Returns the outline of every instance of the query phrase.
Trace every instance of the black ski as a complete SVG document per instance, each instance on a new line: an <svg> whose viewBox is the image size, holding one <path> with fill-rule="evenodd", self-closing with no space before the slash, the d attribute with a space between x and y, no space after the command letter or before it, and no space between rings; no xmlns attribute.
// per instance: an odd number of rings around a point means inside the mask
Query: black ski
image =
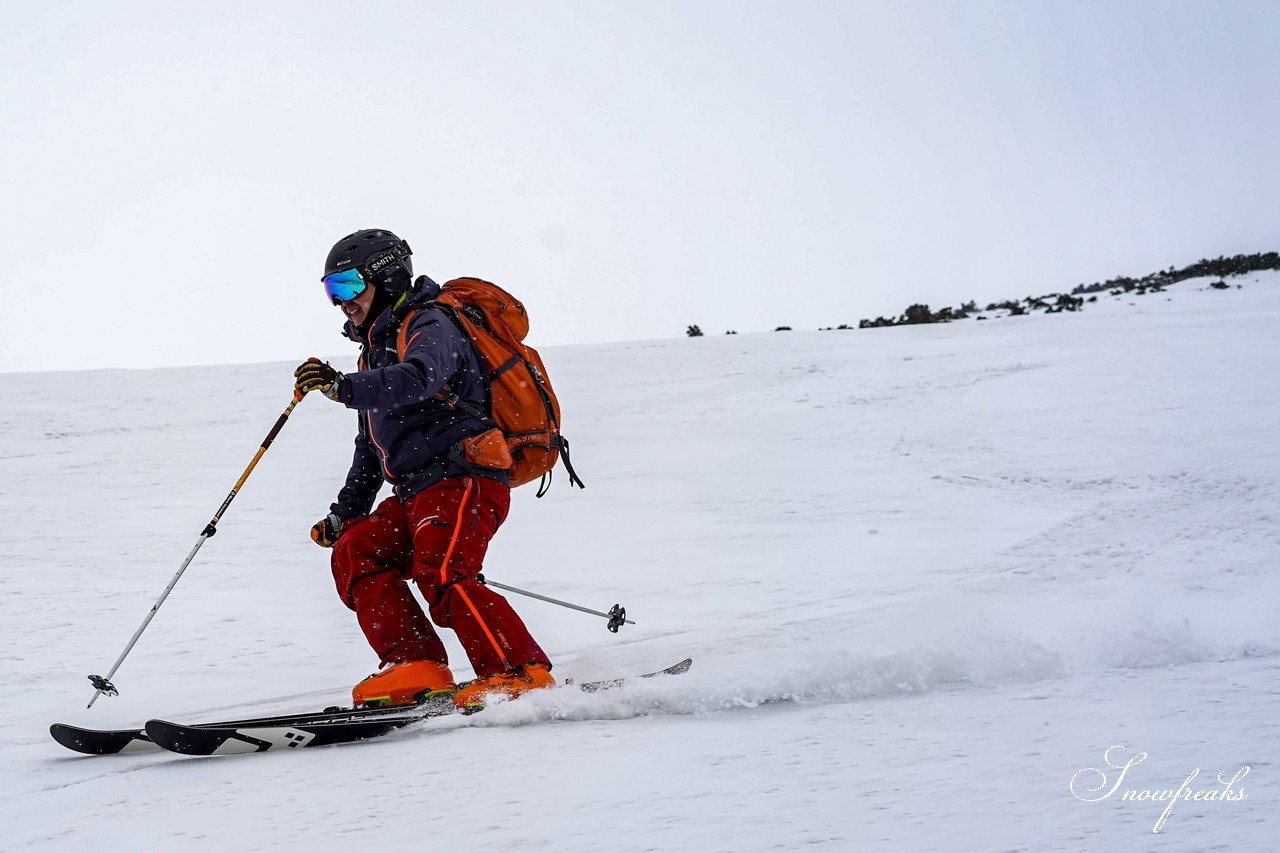
<svg viewBox="0 0 1280 853"><path fill-rule="evenodd" d="M451 703L427 703L367 709L333 709L305 714L283 715L192 725L182 725L154 719L143 729L95 730L54 723L50 728L51 737L66 748L86 754L96 755L164 749L185 754L206 755L316 746L375 737L415 721L457 712ZM620 686L627 678L567 684L585 692L596 692ZM668 668L639 676L645 678L686 673L693 660L686 659Z"/></svg>
<svg viewBox="0 0 1280 853"><path fill-rule="evenodd" d="M66 724L57 723L50 726L51 736L63 746L78 752L95 755L154 750L160 749L149 737L144 728L105 730L86 729ZM218 728L317 722L329 719L336 713L361 716L374 719L385 716L397 717L409 710L419 709L419 704L393 707L368 709L331 709L326 711L292 715L278 715L210 723L201 725Z"/></svg>
<svg viewBox="0 0 1280 853"><path fill-rule="evenodd" d="M329 745L377 737L396 729L427 718L460 713L447 698L442 701L381 709L382 715L372 716L362 710L336 712L308 720L261 721L256 725L228 726L188 726L160 720L148 721L145 732L154 743L168 750L187 755L221 755ZM592 693L621 686L628 679L617 679L564 685ZM644 678L682 674L690 668L692 660L687 659L666 669L640 676Z"/></svg>
<svg viewBox="0 0 1280 853"><path fill-rule="evenodd" d="M161 720L149 720L145 729L149 737L162 748L181 754L206 756L259 752L275 749L320 746L376 737L425 718L456 713L451 706L432 712L416 709L412 714L396 719L366 719L356 718L343 721L290 724L266 724L257 726L227 727L188 726Z"/></svg>

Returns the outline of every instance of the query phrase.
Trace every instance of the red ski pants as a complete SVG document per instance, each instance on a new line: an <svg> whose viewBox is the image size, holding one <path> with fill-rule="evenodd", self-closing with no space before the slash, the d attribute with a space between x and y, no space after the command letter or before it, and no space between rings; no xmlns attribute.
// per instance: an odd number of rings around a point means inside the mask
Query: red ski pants
<svg viewBox="0 0 1280 853"><path fill-rule="evenodd" d="M396 660L432 660L448 664L446 650L407 583L417 584L435 624L455 631L477 676L484 676L530 662L550 662L507 601L474 578L481 570L488 543L509 512L510 490L505 484L483 477L446 478L404 501L393 496L380 503L371 515L346 522L332 552L332 571L340 597L356 614L363 633L383 664Z"/></svg>

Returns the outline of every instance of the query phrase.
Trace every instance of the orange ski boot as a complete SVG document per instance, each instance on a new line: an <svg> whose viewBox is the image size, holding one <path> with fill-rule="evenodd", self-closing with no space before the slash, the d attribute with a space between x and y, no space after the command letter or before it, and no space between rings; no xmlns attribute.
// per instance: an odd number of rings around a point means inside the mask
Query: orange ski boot
<svg viewBox="0 0 1280 853"><path fill-rule="evenodd" d="M356 707L385 707L395 705L419 703L436 696L450 695L457 689L453 676L447 665L435 661L420 660L416 661L398 661L368 677L354 687L352 691L353 700Z"/></svg>
<svg viewBox="0 0 1280 853"><path fill-rule="evenodd" d="M530 690L556 686L556 682L550 671L550 664L542 662L533 662L502 672L478 678L457 691L453 697L455 705L465 713L472 713L482 709L488 696L499 694L514 698Z"/></svg>

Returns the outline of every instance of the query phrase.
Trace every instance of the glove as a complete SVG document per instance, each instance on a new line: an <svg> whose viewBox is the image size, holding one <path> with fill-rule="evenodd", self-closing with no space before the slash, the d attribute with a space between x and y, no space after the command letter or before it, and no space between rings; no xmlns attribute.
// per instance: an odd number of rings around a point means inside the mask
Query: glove
<svg viewBox="0 0 1280 853"><path fill-rule="evenodd" d="M309 359L297 368L294 373L296 381L295 388L299 394L304 395L313 390L319 390L331 400L337 401L344 375L328 364L313 357Z"/></svg>
<svg viewBox="0 0 1280 853"><path fill-rule="evenodd" d="M320 547L330 548L335 544L340 534L343 520L332 512L323 519L315 524L311 529L311 537Z"/></svg>

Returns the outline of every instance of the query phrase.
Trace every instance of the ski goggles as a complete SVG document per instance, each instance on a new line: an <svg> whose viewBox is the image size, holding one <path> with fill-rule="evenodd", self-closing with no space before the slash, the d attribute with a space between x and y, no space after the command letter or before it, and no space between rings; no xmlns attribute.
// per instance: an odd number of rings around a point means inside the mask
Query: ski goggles
<svg viewBox="0 0 1280 853"><path fill-rule="evenodd" d="M368 283L358 268L353 268L348 270L336 272L325 276L322 280L324 284L326 294L334 305L339 305L358 296L367 289Z"/></svg>

